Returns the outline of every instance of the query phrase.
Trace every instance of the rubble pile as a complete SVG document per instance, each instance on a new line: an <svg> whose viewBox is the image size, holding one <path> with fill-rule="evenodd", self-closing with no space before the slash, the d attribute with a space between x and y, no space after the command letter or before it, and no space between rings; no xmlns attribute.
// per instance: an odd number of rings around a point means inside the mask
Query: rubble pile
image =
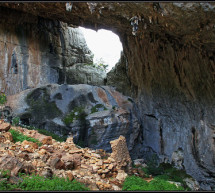
<svg viewBox="0 0 215 193"><path fill-rule="evenodd" d="M107 153L101 149L93 150L89 148L81 148L74 144L72 135L64 142L58 142L50 136L46 136L39 133L35 130L30 130L20 127L15 127L3 122L0 122L0 126L1 130L0 135L0 170L8 169L11 173L14 181L19 172L29 174L35 173L48 178L54 175L61 177L68 178L72 181L74 179L83 183L92 190L121 190L124 181L127 175L125 168L131 167L131 159L127 149L125 137L121 136L118 139L111 142L112 149L112 153ZM43 144L40 146L33 142L28 141L18 142L14 143L9 128L18 131L27 136L38 140Z"/></svg>

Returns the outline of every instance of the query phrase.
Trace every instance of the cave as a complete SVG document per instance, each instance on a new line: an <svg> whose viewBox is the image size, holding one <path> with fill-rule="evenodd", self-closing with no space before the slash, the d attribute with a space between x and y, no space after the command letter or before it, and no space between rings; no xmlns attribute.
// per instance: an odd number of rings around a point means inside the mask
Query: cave
<svg viewBox="0 0 215 193"><path fill-rule="evenodd" d="M118 36L111 31L102 29L97 31L92 30L81 27L79 27L84 35L87 45L94 55L93 62L94 64L104 66L106 73L108 73L116 64L119 61L122 50L122 45L120 41Z"/></svg>
<svg viewBox="0 0 215 193"><path fill-rule="evenodd" d="M47 3L43 2L27 3L0 3L0 13L1 34L6 34L9 28L12 33L17 35L12 42L24 45L20 51L24 56L20 65L18 73L22 73L18 82L15 77L6 76L2 70L0 71L2 82L1 88L5 88L7 96L14 95L28 88L45 83L58 83L63 85L65 81L65 70L70 64L65 47L66 43L63 38L54 40L62 47L50 47L50 33L63 34L60 30L67 26L76 28L80 26L94 30L103 29L110 30L117 34L122 42L123 50L119 64L107 74L106 84L116 87L116 90L133 99L137 105L139 118L141 122L141 140L135 140L136 147L141 153L141 157L146 157L154 154L158 155L160 163L165 160L172 162L172 155L180 149L183 153L183 164L188 174L197 180L203 190L215 190L214 176L215 170L215 150L213 134L215 126L215 74L215 15L214 11L215 3L185 3L160 2L158 6L148 2L135 3L131 2L109 3L102 2L98 3L74 2L71 9L67 10L64 2ZM133 35L130 20L135 14L139 19L137 34ZM7 61L9 57L4 53L1 57L1 67L7 69ZM29 59L36 65L35 70L25 67ZM13 55L13 46L9 45L7 53ZM77 52L82 56L82 61L89 61L82 52ZM38 42L34 41L34 37L41 35ZM4 40L1 36L1 47L4 48ZM46 55L41 53L47 49L49 53ZM57 66L59 60L62 66ZM7 79L11 80L8 86ZM29 37L27 43L25 36ZM37 77L38 72L42 78ZM28 50L33 51L28 55ZM16 55L16 59L22 57ZM29 77L25 76L29 73Z"/></svg>

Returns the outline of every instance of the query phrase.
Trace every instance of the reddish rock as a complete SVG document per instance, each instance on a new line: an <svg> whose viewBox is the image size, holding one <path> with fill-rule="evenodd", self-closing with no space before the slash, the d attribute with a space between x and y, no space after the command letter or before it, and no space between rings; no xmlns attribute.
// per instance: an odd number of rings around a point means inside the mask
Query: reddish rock
<svg viewBox="0 0 215 193"><path fill-rule="evenodd" d="M67 176L71 182L74 178L74 177L71 171L66 171Z"/></svg>
<svg viewBox="0 0 215 193"><path fill-rule="evenodd" d="M105 104L109 104L109 101L106 93L103 89L99 88L97 88L97 93L99 97Z"/></svg>
<svg viewBox="0 0 215 193"><path fill-rule="evenodd" d="M8 123L3 123L1 124L0 125L0 132L4 132L2 131L7 132L11 127L12 126Z"/></svg>
<svg viewBox="0 0 215 193"><path fill-rule="evenodd" d="M24 166L22 168L22 172L24 172L26 174L31 174L35 172L36 170L36 169L32 164L28 163L24 164Z"/></svg>
<svg viewBox="0 0 215 193"><path fill-rule="evenodd" d="M45 149L47 152L52 153L54 152L54 147L50 146L52 147L48 146L50 147L46 146L41 146L40 149Z"/></svg>
<svg viewBox="0 0 215 193"><path fill-rule="evenodd" d="M42 155L47 154L47 151L44 149L40 149L38 152L38 154Z"/></svg>
<svg viewBox="0 0 215 193"><path fill-rule="evenodd" d="M53 174L53 170L52 172L51 168L45 168L43 171L42 170L40 175L45 177L46 178L52 178Z"/></svg>
<svg viewBox="0 0 215 193"><path fill-rule="evenodd" d="M12 142L13 140L12 134L9 132L5 132L7 133L3 133L3 137L4 136L6 140L8 140Z"/></svg>
<svg viewBox="0 0 215 193"><path fill-rule="evenodd" d="M7 155L0 158L0 169L5 170L10 170L11 172L11 174L16 176L20 170L21 171L23 169L23 165L17 158Z"/></svg>
<svg viewBox="0 0 215 193"><path fill-rule="evenodd" d="M33 166L38 167L45 167L46 165L43 161L39 160L33 160L32 163Z"/></svg>
<svg viewBox="0 0 215 193"><path fill-rule="evenodd" d="M70 155L71 154L84 153L82 149L77 149L69 151Z"/></svg>
<svg viewBox="0 0 215 193"><path fill-rule="evenodd" d="M57 169L65 169L65 164L60 158L56 157L54 158L52 158L49 163L50 167Z"/></svg>
<svg viewBox="0 0 215 193"><path fill-rule="evenodd" d="M69 170L69 167L75 168L75 169L80 167L81 163L81 156L82 155L78 154L67 155L69 154L65 155L62 157L62 159L66 164L66 166Z"/></svg>
<svg viewBox="0 0 215 193"><path fill-rule="evenodd" d="M26 153L22 153L24 152L21 153L17 155L18 157L23 159L27 161L31 160L30 159L28 154Z"/></svg>
<svg viewBox="0 0 215 193"><path fill-rule="evenodd" d="M19 149L24 152L25 151L32 153L36 150L34 149L38 149L38 145L35 143L30 141L24 140L21 145L22 145L22 148Z"/></svg>
<svg viewBox="0 0 215 193"><path fill-rule="evenodd" d="M102 166L103 165L103 161L101 160L99 160L96 165L98 166Z"/></svg>
<svg viewBox="0 0 215 193"><path fill-rule="evenodd" d="M34 130L29 133L30 132L26 131L28 133L27 136L34 138L38 140L43 144L46 145L44 144L48 145L52 145L53 144L52 139L52 137L50 136L48 136L38 133L39 132Z"/></svg>
<svg viewBox="0 0 215 193"><path fill-rule="evenodd" d="M13 141L13 138L11 133L9 132L3 132L5 133L1 133L0 136L0 143L3 143L7 141L7 140L11 142Z"/></svg>
<svg viewBox="0 0 215 193"><path fill-rule="evenodd" d="M42 161L45 162L50 158L50 155L48 154L44 154L41 158Z"/></svg>
<svg viewBox="0 0 215 193"><path fill-rule="evenodd" d="M41 142L44 144L48 145L52 145L52 137L50 136L44 136L43 138L42 136ZM39 139L39 141L40 141L40 140Z"/></svg>

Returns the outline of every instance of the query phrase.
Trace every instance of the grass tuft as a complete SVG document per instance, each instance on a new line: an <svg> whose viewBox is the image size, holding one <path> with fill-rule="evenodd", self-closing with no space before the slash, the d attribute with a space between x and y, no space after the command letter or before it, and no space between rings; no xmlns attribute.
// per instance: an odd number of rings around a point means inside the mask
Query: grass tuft
<svg viewBox="0 0 215 193"><path fill-rule="evenodd" d="M15 129L10 129L9 131L12 135L14 143L19 142L17 141L23 142L25 140L33 142L38 144L38 146L41 146L42 144L43 143L39 142L40 141L34 138L29 137L25 135L24 135L18 131L14 130Z"/></svg>
<svg viewBox="0 0 215 193"><path fill-rule="evenodd" d="M17 184L11 184L6 180L0 181L0 190L13 190L18 189L24 191L86 191L90 189L85 186L85 185L75 180L74 179L71 183L67 177L67 179L61 178L54 176L52 179L46 178L45 177L33 174L34 175L22 175L20 176L24 179Z"/></svg>
<svg viewBox="0 0 215 193"><path fill-rule="evenodd" d="M174 191L175 190L184 190L184 188L180 186L178 187L174 184L172 184L162 179L154 179L148 183L143 179L139 177L135 176L130 176L126 178L123 184L123 188L121 189L124 191L135 191L140 190L144 191L145 190L150 191L158 190L160 191L167 190L171 191L170 190Z"/></svg>

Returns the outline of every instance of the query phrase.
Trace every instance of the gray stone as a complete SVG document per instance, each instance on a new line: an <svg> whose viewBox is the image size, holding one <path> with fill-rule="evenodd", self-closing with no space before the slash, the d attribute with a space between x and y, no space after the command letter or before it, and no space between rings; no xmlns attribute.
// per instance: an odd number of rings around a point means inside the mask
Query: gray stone
<svg viewBox="0 0 215 193"><path fill-rule="evenodd" d="M87 46L83 35L80 29L68 27L67 23L40 18L39 20L36 16L32 16L30 23L28 17L22 17L26 14L22 13L16 12L11 15L6 13L8 10L2 10L1 15L7 14L8 22L11 22L9 26L5 26L4 22L0 22L0 46L1 50L0 63L2 67L0 70L0 89L8 95L13 95L29 88L33 88L51 83L64 83L68 80L70 80L69 74L71 66L77 63L81 64L84 63L93 63L93 57L92 53ZM19 24L17 20L19 18L23 18L23 24ZM8 69L6 73L5 69Z"/></svg>
<svg viewBox="0 0 215 193"><path fill-rule="evenodd" d="M184 169L183 162L184 162L184 158L183 151L180 149L177 150L179 151L174 151L172 155L172 162L175 167L180 170Z"/></svg>
<svg viewBox="0 0 215 193"><path fill-rule="evenodd" d="M116 90L124 94L124 95L131 96L131 86L129 78L127 74L127 64L128 66L127 60L123 52L121 52L121 57L119 61L116 64L111 70L111 71L107 73L107 81L106 85L113 86L117 89Z"/></svg>
<svg viewBox="0 0 215 193"><path fill-rule="evenodd" d="M104 80L106 77L106 72L103 70L92 66L93 64L92 62L88 64L86 63L78 63L73 65L73 66L66 68L66 72L67 82L69 84L81 84L100 85L104 85ZM90 64L92 65L89 65Z"/></svg>
<svg viewBox="0 0 215 193"><path fill-rule="evenodd" d="M33 89L29 89L8 97L7 105L11 107L15 116L19 116L22 122L28 122L28 124L36 127L45 129L58 135L63 137L67 137L72 134L75 143L98 149L103 149L110 152L111 150L110 141L111 141L122 135L126 137L127 145L130 152L132 152L135 145L135 140L139 137L140 129L139 119L137 118L138 112L133 103L125 96L116 91L112 87L102 86L104 87L93 86L85 84L71 85L65 85L52 84Z"/></svg>
<svg viewBox="0 0 215 193"><path fill-rule="evenodd" d="M191 178L186 178L182 180L186 183L186 184L192 191L196 191L200 190L200 188L199 183L195 180Z"/></svg>

